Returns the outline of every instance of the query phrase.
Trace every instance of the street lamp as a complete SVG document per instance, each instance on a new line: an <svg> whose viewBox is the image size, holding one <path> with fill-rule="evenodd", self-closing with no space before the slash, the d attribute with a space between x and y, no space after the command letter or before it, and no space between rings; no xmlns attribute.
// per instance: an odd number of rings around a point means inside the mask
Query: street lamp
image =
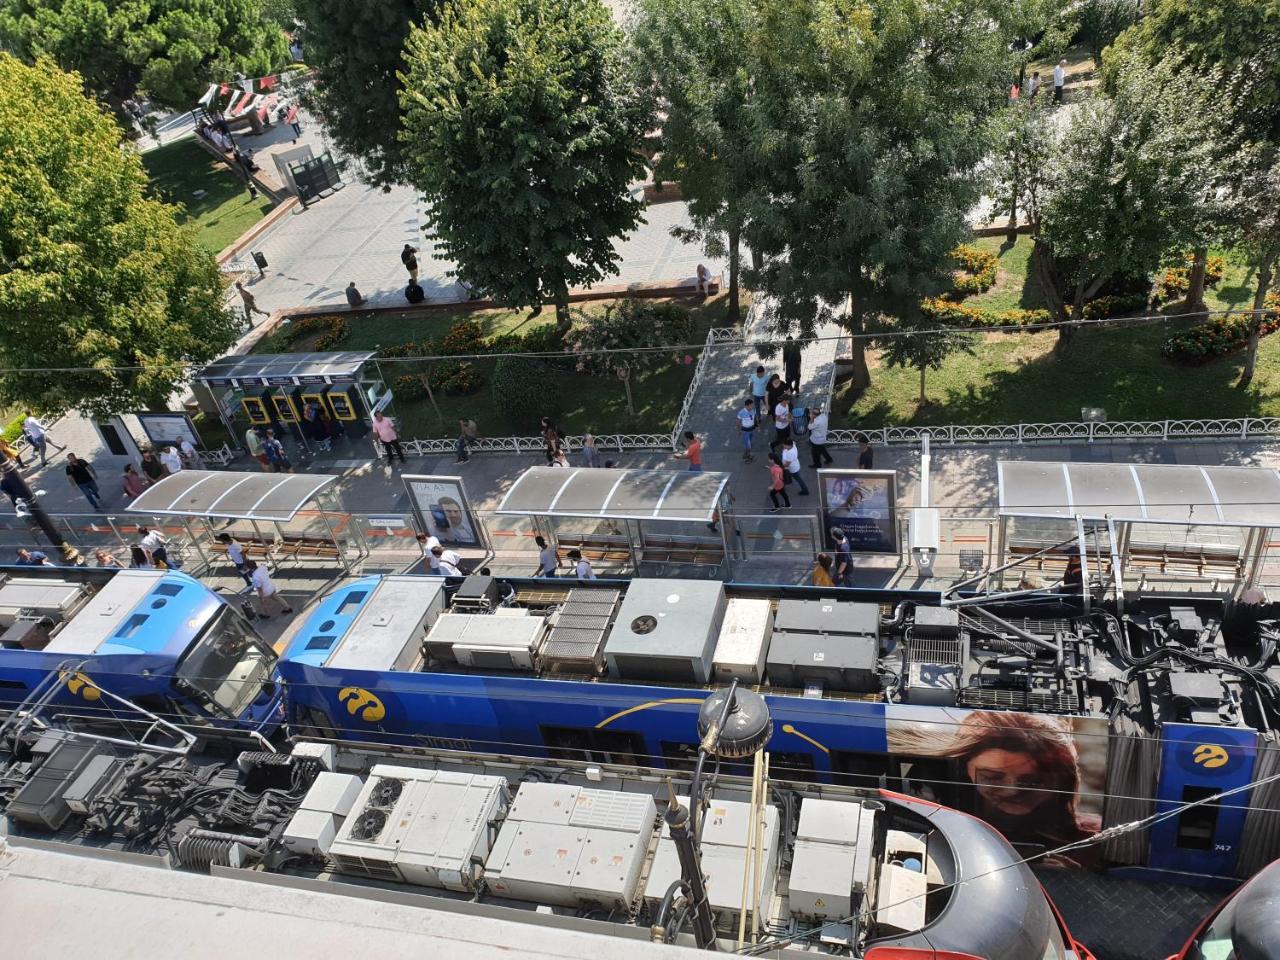
<svg viewBox="0 0 1280 960"><path fill-rule="evenodd" d="M68 544L44 510L37 494L30 489L14 460L0 452L0 489L12 499L18 516L26 515L38 526L50 543L59 549L64 562L76 565L84 565L84 561L78 550Z"/></svg>
<svg viewBox="0 0 1280 960"><path fill-rule="evenodd" d="M714 923L701 861L699 843L704 812L703 791L703 773L708 757L739 759L753 756L766 746L772 734L772 721L765 698L752 691L739 691L736 679L728 689L714 692L703 702L698 714L699 750L690 789L690 809L686 810L680 803L671 781L667 781L669 797L664 819L681 865L681 877L668 888L654 919L650 934L656 942L671 942L686 920L691 920L698 949L716 950ZM683 900L677 904L676 893L682 894Z"/></svg>

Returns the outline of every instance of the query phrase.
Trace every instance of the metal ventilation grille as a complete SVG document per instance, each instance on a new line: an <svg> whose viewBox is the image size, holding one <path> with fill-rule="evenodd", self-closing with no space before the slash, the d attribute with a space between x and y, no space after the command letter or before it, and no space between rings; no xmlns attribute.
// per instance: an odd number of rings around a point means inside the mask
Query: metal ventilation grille
<svg viewBox="0 0 1280 960"><path fill-rule="evenodd" d="M337 870L342 873L398 882L402 880L400 873L396 868L384 862L342 855L332 855L332 859Z"/></svg>
<svg viewBox="0 0 1280 960"><path fill-rule="evenodd" d="M961 688L958 694L958 705L977 708L1027 710L1034 712L1059 713L1075 713L1080 711L1079 698L1074 694L1066 692L1036 691L1031 692L1015 690L975 687Z"/></svg>
<svg viewBox="0 0 1280 960"><path fill-rule="evenodd" d="M960 663L961 646L959 640L928 638L921 638L913 636L907 644L909 662L956 665Z"/></svg>
<svg viewBox="0 0 1280 960"><path fill-rule="evenodd" d="M603 665L602 654L603 642L621 595L621 591L584 589L579 588L571 591L559 612L543 646L540 659L543 669L548 672L591 674L599 672Z"/></svg>

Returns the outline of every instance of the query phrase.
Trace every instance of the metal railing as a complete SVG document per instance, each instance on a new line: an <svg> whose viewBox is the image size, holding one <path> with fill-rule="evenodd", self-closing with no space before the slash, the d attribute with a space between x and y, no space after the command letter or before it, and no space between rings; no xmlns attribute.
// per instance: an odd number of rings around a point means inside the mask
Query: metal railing
<svg viewBox="0 0 1280 960"><path fill-rule="evenodd" d="M725 343L740 343L745 342L744 330L749 328L755 308L753 304L748 307L747 315L742 328L732 327L714 327L709 330L681 409L669 438L668 448L675 450L679 448L679 443L695 401L696 395L702 384L708 359L714 345Z"/></svg>
<svg viewBox="0 0 1280 960"><path fill-rule="evenodd" d="M934 445L953 445L995 443L1029 443L1108 440L1164 440L1188 438L1244 439L1280 436L1280 417L1217 419L1200 418L1156 421L1068 422L979 425L900 426L832 430L829 434L829 445L850 445L864 437L874 444L919 444L923 434L928 433Z"/></svg>

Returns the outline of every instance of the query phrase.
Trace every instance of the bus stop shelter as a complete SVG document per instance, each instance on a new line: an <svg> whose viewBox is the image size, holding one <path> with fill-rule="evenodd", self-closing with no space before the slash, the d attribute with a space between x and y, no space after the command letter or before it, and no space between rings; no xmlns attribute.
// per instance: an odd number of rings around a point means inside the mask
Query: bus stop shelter
<svg viewBox="0 0 1280 960"><path fill-rule="evenodd" d="M182 521L192 544L206 565L210 562L205 546L212 546L218 534L231 531L246 547L246 555L277 559L282 555L337 560L349 573L350 567L340 534L349 520L339 504L333 484L339 477L332 475L186 470L163 479L147 489L128 506L126 513L155 517L158 524L171 517ZM203 525L205 544L192 523Z"/></svg>
<svg viewBox="0 0 1280 960"><path fill-rule="evenodd" d="M1125 572L1130 567L1167 573L1174 569L1216 579L1231 581L1237 592L1256 585L1262 570L1271 529L1280 526L1280 473L1269 467L1003 461L998 464L999 528L996 566L1003 565L1012 554L1028 552L1028 540L1043 542L1074 537L1072 549L1079 552L1088 579L1090 559L1086 543L1101 544L1093 561L1096 574L1099 555L1108 562L1117 592L1122 597Z"/></svg>
<svg viewBox="0 0 1280 960"><path fill-rule="evenodd" d="M714 576L722 569L727 552L722 515L728 512L727 488L730 474L667 470L534 467L523 472L503 498L495 514L530 518L548 543L562 549L579 549L587 559L654 575Z"/></svg>

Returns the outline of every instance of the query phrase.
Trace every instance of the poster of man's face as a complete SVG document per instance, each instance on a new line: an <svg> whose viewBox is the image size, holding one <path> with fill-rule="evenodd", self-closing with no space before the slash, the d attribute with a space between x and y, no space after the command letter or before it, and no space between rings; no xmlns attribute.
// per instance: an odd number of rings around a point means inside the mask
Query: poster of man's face
<svg viewBox="0 0 1280 960"><path fill-rule="evenodd" d="M459 479L450 478L425 478L405 477L405 482L415 508L428 536L435 536L444 546L465 547L479 546L481 542L477 524Z"/></svg>
<svg viewBox="0 0 1280 960"><path fill-rule="evenodd" d="M895 475L892 471L821 470L819 474L825 530L837 527L843 530L853 553L874 553L895 554L899 552L895 510L896 502ZM828 543L828 548L835 548L835 543Z"/></svg>

